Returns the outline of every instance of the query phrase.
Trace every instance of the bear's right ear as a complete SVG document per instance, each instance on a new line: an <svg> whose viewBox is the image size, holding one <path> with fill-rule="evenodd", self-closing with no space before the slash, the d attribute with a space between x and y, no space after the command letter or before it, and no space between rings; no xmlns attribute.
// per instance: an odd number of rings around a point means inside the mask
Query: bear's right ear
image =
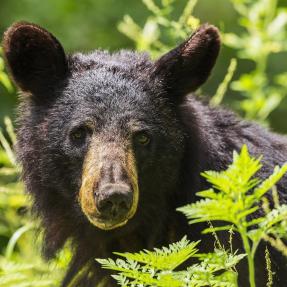
<svg viewBox="0 0 287 287"><path fill-rule="evenodd" d="M64 78L67 72L67 62L64 50L56 38L46 30L34 24L23 22L19 22L14 24L5 32L3 42L4 56L11 74L15 82L23 92L28 92L34 95L41 92L50 91L57 82Z"/></svg>

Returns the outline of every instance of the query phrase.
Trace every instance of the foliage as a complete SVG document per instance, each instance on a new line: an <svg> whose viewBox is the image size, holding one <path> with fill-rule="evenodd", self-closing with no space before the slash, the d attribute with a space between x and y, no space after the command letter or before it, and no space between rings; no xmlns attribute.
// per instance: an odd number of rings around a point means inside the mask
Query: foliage
<svg viewBox="0 0 287 287"><path fill-rule="evenodd" d="M287 171L287 163L280 168L275 166L273 174L268 178L262 182L255 176L262 166L259 159L252 158L249 154L246 146L244 146L239 154L234 151L234 161L226 171L219 172L209 171L202 174L213 187L210 189L196 193L203 199L178 209L186 215L190 224L201 222L217 221L221 222L220 227L213 227L205 229L204 233L227 230L231 228L241 236L248 260L250 284L251 287L255 286L254 259L257 248L261 240L265 239L266 236L274 236L278 238L286 236L287 212L287 205L278 205L265 214L261 214L259 210L260 203L266 194L283 176Z"/></svg>
<svg viewBox="0 0 287 287"><path fill-rule="evenodd" d="M211 98L210 103L211 106L218 106L222 101L227 90L235 72L237 67L237 61L234 57L232 60L231 58L230 64L227 71L226 75L222 82L220 84L214 96Z"/></svg>
<svg viewBox="0 0 287 287"><path fill-rule="evenodd" d="M136 49L140 51L149 51L154 56L158 56L173 48L176 43L188 37L192 31L199 26L199 20L192 15L193 10L198 0L188 0L184 9L178 19L174 20L173 16L174 4L175 0L162 0L160 6L156 4L154 0L142 0L146 7L151 13L152 15L147 18L142 29L129 15L125 15L118 27L121 32L135 42Z"/></svg>
<svg viewBox="0 0 287 287"><path fill-rule="evenodd" d="M13 90L13 88L8 76L5 72L4 69L4 61L2 57L1 58L2 53L2 49L0 46L0 83L10 92L14 91Z"/></svg>
<svg viewBox="0 0 287 287"><path fill-rule="evenodd" d="M274 54L282 53L287 51L286 36L287 38L287 7L278 9L278 0L261 0L257 1L237 0L231 0L234 7L240 16L239 25L244 29L240 34L230 33L223 34L223 39L225 44L237 50L238 57L253 62L255 68L247 73L241 74L238 80L232 83L232 88L240 93L245 99L240 102L240 106L247 118L262 121L266 120L270 113L278 107L283 98L287 93L287 87L286 83L287 73L281 73L271 76L268 72L270 57Z"/></svg>
<svg viewBox="0 0 287 287"><path fill-rule="evenodd" d="M230 254L222 249L216 249L214 253L204 254L198 254L196 247L199 242L190 242L184 237L181 241L171 244L167 247L150 251L145 250L138 253L114 253L123 258L114 260L110 259L96 259L103 267L120 273L112 276L120 286L160 286L164 287L168 286L172 287L189 286L199 287L202 286L224 286L228 287L237 286L237 274L234 268L237 263L245 256L243 255ZM191 265L183 270L178 270L178 267L190 258L196 258L198 262Z"/></svg>

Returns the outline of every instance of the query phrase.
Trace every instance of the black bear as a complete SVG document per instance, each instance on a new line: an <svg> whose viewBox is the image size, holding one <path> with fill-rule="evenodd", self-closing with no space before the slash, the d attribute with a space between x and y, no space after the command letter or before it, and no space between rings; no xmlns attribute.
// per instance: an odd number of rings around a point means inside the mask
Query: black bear
<svg viewBox="0 0 287 287"><path fill-rule="evenodd" d="M23 177L27 191L34 197L34 209L41 218L45 232L44 253L47 258L53 257L69 238L74 245L74 256L62 285L66 287L80 270L85 270L77 277L76 286L94 286L106 277L106 272L100 269L93 258L110 257L112 251L131 251L165 245L178 239L187 234L192 241L200 238L200 228L195 226L189 227L183 215L176 212L176 208L195 200L195 192L208 188L207 184L200 176L200 172L207 170L224 170L232 161L232 153L246 143L252 155L264 155L264 169L258 174L262 179L271 174L274 166L283 164L287 159L287 139L266 130L255 124L238 119L233 113L223 109L210 107L190 94L206 81L214 65L220 49L220 38L217 28L204 24L187 40L154 62L147 55L128 51L112 53L97 50L89 54L78 53L67 55L56 38L48 32L35 24L20 22L11 26L4 35L3 48L8 67L15 82L21 91L21 102L19 110L17 154L23 168ZM274 286L287 286L287 262L274 251L274 268L276 275ZM257 262L257 286L265 286L265 262L259 256ZM279 182L278 189L282 202L287 202L287 177ZM212 248L213 244L204 239L201 248ZM242 275L240 286L246 286L247 271ZM106 279L107 286L115 286L114 282ZM243 261L242 270L247 267Z"/></svg>

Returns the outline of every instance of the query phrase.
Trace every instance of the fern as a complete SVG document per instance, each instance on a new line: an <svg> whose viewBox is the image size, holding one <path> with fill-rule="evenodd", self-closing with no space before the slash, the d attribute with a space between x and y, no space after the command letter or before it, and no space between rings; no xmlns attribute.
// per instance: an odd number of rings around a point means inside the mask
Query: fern
<svg viewBox="0 0 287 287"><path fill-rule="evenodd" d="M59 286L63 274L63 270L54 264L52 265L48 265L39 258L36 259L36 262L24 263L24 260L20 263L16 259L15 261L8 259L4 257L0 257L0 286L5 287L17 286L18 287L55 287Z"/></svg>
<svg viewBox="0 0 287 287"><path fill-rule="evenodd" d="M154 249L154 251L149 251L145 250L138 253L119 253L115 252L114 254L122 257L116 260L110 259L97 259L103 268L112 270L120 273L112 276L120 286L160 286L164 287L169 286L173 287L188 286L200 287L201 286L220 286L233 287L237 286L237 274L233 268L245 255L228 254L225 250L219 249L213 253L205 254L198 254L196 247L199 242L189 242L185 237L180 241L170 245L161 249ZM191 257L196 258L198 262L181 271L174 270Z"/></svg>
<svg viewBox="0 0 287 287"><path fill-rule="evenodd" d="M168 248L163 247L162 249L154 249L154 252L149 251L147 250L132 254L133 253L119 253L115 252L115 254L128 259L142 263L155 269L164 271L165 270L173 270L192 256L197 252L196 246L198 242L191 243L184 237L179 243L170 244Z"/></svg>
<svg viewBox="0 0 287 287"><path fill-rule="evenodd" d="M238 232L241 236L248 260L250 287L255 286L254 262L254 258L258 245L262 239L271 241L274 237L278 239L277 242L281 237L286 236L287 216L287 205L281 205L276 204L274 208L267 213L258 217L258 211L260 204L267 192L271 190L274 186L287 172L287 163L281 167L275 167L273 174L268 178L262 182L255 176L262 166L260 162L260 158L256 159L251 157L246 146L244 146L239 154L235 152L233 163L229 166L227 170L220 172L209 171L202 174L212 186L211 189L197 193L202 199L196 202L180 208L178 210L184 213L192 224L199 222L220 221L224 223L219 227L212 227L204 230L205 233L225 230L229 230L233 226L233 230ZM280 251L282 251L282 245L280 245Z"/></svg>

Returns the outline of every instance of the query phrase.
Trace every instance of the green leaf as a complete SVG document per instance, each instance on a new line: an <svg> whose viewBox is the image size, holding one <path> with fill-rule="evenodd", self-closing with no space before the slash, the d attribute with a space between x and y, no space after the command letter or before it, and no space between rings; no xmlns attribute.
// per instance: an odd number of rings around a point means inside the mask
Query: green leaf
<svg viewBox="0 0 287 287"><path fill-rule="evenodd" d="M254 196L258 199L265 195L269 190L271 190L274 185L286 174L287 170L287 163L280 167L276 166L274 169L273 174L259 185L258 187L254 189Z"/></svg>
<svg viewBox="0 0 287 287"><path fill-rule="evenodd" d="M118 255L127 259L135 261L146 264L146 265L159 270L174 270L178 266L194 255L197 251L196 247L199 242L195 242L191 243L184 237L181 241L171 244L167 247L160 249L154 249L154 251L147 251L147 250L132 254L133 253L121 253L115 252L114 254Z"/></svg>

